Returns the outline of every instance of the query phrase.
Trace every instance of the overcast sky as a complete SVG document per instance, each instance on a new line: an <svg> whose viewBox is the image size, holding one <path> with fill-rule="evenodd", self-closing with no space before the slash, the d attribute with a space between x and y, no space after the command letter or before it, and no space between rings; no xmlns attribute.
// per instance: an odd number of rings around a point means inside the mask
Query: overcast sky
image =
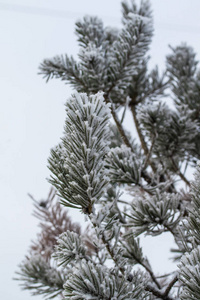
<svg viewBox="0 0 200 300"><path fill-rule="evenodd" d="M0 255L0 290L1 298L5 300L17 299L22 300L32 299L29 293L21 291L17 283L12 280L14 272L26 253L31 239L35 238L37 221L31 216L32 204L26 193L31 193L37 200L46 197L50 187L46 179L50 173L46 167L50 149L57 144L62 134L65 116L64 103L71 93L71 89L58 80L50 81L47 85L38 72L38 66L44 58L50 58L58 54L66 53L76 55L78 50L74 33L74 22L86 14L97 15L102 18L106 25L115 26L120 26L120 0L103 0L99 1L91 0L28 0L1 0L0 5L0 102L1 106L0 113L0 181L1 201L0 220L1 224ZM160 68L164 68L165 56L169 52L168 45L175 46L185 41L195 49L198 59L200 55L200 0L152 0L154 14L155 34L150 53L152 57L151 66L158 64ZM145 243L145 251L151 250L151 258L154 268L158 271L161 263L166 271L174 268L164 257L169 248L166 243L160 256L155 250L159 248L166 238L158 239L156 246L152 240ZM34 297L38 300L42 297Z"/></svg>

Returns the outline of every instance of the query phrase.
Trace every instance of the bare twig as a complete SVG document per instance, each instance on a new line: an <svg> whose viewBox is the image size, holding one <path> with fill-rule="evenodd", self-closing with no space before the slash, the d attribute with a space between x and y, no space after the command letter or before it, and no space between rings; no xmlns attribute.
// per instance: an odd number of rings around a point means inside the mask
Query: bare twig
<svg viewBox="0 0 200 300"><path fill-rule="evenodd" d="M178 280L178 278L176 275L170 282L166 288L164 292L161 292L163 291L157 289L156 287L149 285L146 286L146 290L150 292L157 297L164 300L176 300L170 296L169 297L169 293L171 289Z"/></svg>
<svg viewBox="0 0 200 300"><path fill-rule="evenodd" d="M147 156L144 164L143 170L145 170L147 168L149 160L150 160L152 153L153 149L156 139L156 135L154 135L153 138L152 143Z"/></svg>
<svg viewBox="0 0 200 300"><path fill-rule="evenodd" d="M163 275L157 276L155 277L158 278L164 278L170 276L176 272L174 271Z"/></svg>
<svg viewBox="0 0 200 300"><path fill-rule="evenodd" d="M185 182L188 187L190 187L190 183L184 175L180 170L176 164L173 158L171 156L171 161L174 168L174 170L176 173L177 174L178 174L181 179Z"/></svg>
<svg viewBox="0 0 200 300"><path fill-rule="evenodd" d="M129 140L126 135L125 131L122 125L122 124L118 118L118 117L114 109L113 104L111 106L111 112L114 120L116 124L122 138L122 139L127 147L129 147L133 152L133 148Z"/></svg>
<svg viewBox="0 0 200 300"><path fill-rule="evenodd" d="M113 261L116 265L118 264L117 260L116 260L114 252L110 244L106 239L104 233L102 233L102 238L101 236L102 241L106 248L109 254ZM88 216L91 222L95 229L96 227L97 229L97 226L93 221L90 214ZM125 269L121 267L119 268L122 274L124 275Z"/></svg>
<svg viewBox="0 0 200 300"><path fill-rule="evenodd" d="M149 267L145 264L140 262L140 263L146 270L150 275L153 281L159 289L161 288L160 284L157 280L156 277L150 267Z"/></svg>
<svg viewBox="0 0 200 300"><path fill-rule="evenodd" d="M146 156L148 156L149 151L143 136L140 128L138 120L136 114L136 108L134 104L131 104L130 107L131 112L133 117L136 129L141 143L142 149L143 149Z"/></svg>
<svg viewBox="0 0 200 300"><path fill-rule="evenodd" d="M159 290L152 286L148 285L146 287L146 291L148 291L152 293L152 294L160 299L167 300L175 300L175 299L168 296L164 297L163 295Z"/></svg>
<svg viewBox="0 0 200 300"><path fill-rule="evenodd" d="M178 280L177 274L171 281L166 288L166 289L163 295L164 295L164 297L168 296L169 293L171 289Z"/></svg>

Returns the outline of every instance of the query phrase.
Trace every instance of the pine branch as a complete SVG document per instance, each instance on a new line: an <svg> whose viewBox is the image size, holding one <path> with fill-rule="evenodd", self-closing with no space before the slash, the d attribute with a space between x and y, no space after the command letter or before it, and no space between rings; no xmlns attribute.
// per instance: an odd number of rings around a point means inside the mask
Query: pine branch
<svg viewBox="0 0 200 300"><path fill-rule="evenodd" d="M115 256L115 254L112 247L111 246L109 242L108 240L107 242L105 235L103 231L101 234L101 237L102 241L106 248L111 258L115 264L116 265L118 266L118 262ZM93 216L92 218L90 214L88 215L91 222L95 229L96 228L97 230L97 225L93 220ZM119 269L124 276L125 268L119 267Z"/></svg>
<svg viewBox="0 0 200 300"><path fill-rule="evenodd" d="M32 290L34 294L43 294L50 298L62 293L64 281L64 299L112 299L131 300L149 299L176 300L180 293L176 291L176 283L179 278L182 285L180 299L185 300L192 298L198 300L200 292L200 218L200 167L195 177L195 183L191 184L181 171L181 164L194 165L200 153L199 133L200 75L193 50L185 45L172 49L174 54L167 58L167 70L169 79L166 81L166 71L160 76L157 66L149 73L147 52L153 35L152 14L149 0L142 0L139 8L135 0L130 2L122 1L123 25L121 30L104 28L102 21L95 17L87 17L76 23L76 32L80 49L78 56L79 62L68 56L57 56L50 60L44 60L40 67L41 72L47 80L51 78L59 78L67 82L80 93L75 93L66 104L67 115L63 137L59 145L52 150L49 160L49 168L52 172L50 181L58 191L63 205L81 210L90 221L92 233L87 229L84 234L80 234L80 227L73 224L58 204L53 205L54 193L49 195L50 201L35 202L35 215L40 221L41 232L38 236L38 241L31 247L31 256L22 264L20 274L25 288ZM156 276L147 258L144 256L137 237L142 234L156 236L168 231L172 234L178 247L179 253L184 254L179 265L179 277L169 275ZM135 142L122 124L128 106L130 110L139 139L139 145ZM191 189L190 208L182 193L175 190L175 180L178 176ZM169 84L174 94L175 110L171 109L161 101ZM121 193L125 187L132 197L132 203L120 199ZM118 117L118 110L125 107L121 121ZM111 128L109 121L111 115L116 125ZM51 266L52 261L56 267L55 259L59 261L57 269ZM139 271L135 272L133 267L139 264ZM55 254L51 256L56 241Z"/></svg>
<svg viewBox="0 0 200 300"><path fill-rule="evenodd" d="M127 147L129 147L134 153L134 150L126 134L122 124L119 120L116 112L114 108L114 106L111 99L110 100L109 94L105 94L104 96L106 103L111 103L111 113L116 124L122 139ZM152 185L154 185L154 182L153 184L152 179L147 172L143 169L142 171L141 169L141 175L145 180L148 183ZM146 190L145 190L147 193L152 194L150 191Z"/></svg>
<svg viewBox="0 0 200 300"><path fill-rule="evenodd" d="M151 89L146 93L145 94L140 100L139 102L135 102L135 105L141 103L147 99L149 98L153 98L153 96L155 97L159 95L160 93L163 97L163 92L169 85L170 81L168 79L166 82L162 83L162 84L161 88L160 86L156 86ZM163 77L164 78L166 74L164 74Z"/></svg>
<svg viewBox="0 0 200 300"><path fill-rule="evenodd" d="M75 32L78 38L79 45L83 48L87 48L91 43L95 44L96 48L101 46L103 42L105 37L104 33L103 22L98 18L97 17L85 16L80 22L80 20L76 22L75 27L76 25Z"/></svg>
<svg viewBox="0 0 200 300"><path fill-rule="evenodd" d="M109 105L105 103L102 93L98 93L89 97L85 94L79 94L77 93L70 98L66 104L67 110L67 114L65 130L65 135L61 142L55 149L51 151L51 156L49 160L49 167L54 176L51 177L51 182L57 189L64 205L75 208L79 208L86 213L92 213L93 204L97 202L101 198L108 183L108 179L104 171L104 158L109 149L108 145L109 135L109 124L110 112Z"/></svg>
<svg viewBox="0 0 200 300"><path fill-rule="evenodd" d="M63 287L65 280L65 276L58 270L50 266L50 262L46 262L40 255L36 255L28 258L19 266L21 270L15 273L19 276L16 280L22 281L21 285L23 289L32 291L32 295L43 295L47 299L51 299L57 296L63 292Z"/></svg>
<svg viewBox="0 0 200 300"><path fill-rule="evenodd" d="M130 103L129 105L130 107L137 132L143 149L146 156L145 169L144 167L143 172L148 165L148 164L150 165L154 173L156 173L157 169L154 163L150 160L151 154L153 150L154 146L156 142L157 135L158 134L154 133L153 139L150 150L148 148L147 143L146 143L140 127L136 112L136 107L135 98L133 98ZM175 192L175 188L173 184L169 187L168 186L168 191L172 193ZM161 174L160 179L161 182L165 182L166 180L166 174ZM161 159L161 163L162 165L162 161Z"/></svg>
<svg viewBox="0 0 200 300"><path fill-rule="evenodd" d="M86 83L83 79L81 69L79 64L75 61L73 57L70 58L66 55L60 55L62 56L57 56L51 59L45 59L41 65L39 66L39 70L40 70L39 74L43 75L48 83L49 79L58 78L64 81L67 81L79 91L83 91L87 92L88 91L88 87Z"/></svg>
<svg viewBox="0 0 200 300"><path fill-rule="evenodd" d="M150 276L152 280L159 289L161 288L161 286L156 277L152 269L148 260L143 256L142 249L140 246L139 241L139 239L136 240L134 237L132 232L129 232L124 235L124 239L121 241L119 242L122 244L123 248L123 257L125 257L130 263L130 265L134 265L136 263L142 266Z"/></svg>
<svg viewBox="0 0 200 300"><path fill-rule="evenodd" d="M174 234L174 227L175 229L182 218L182 213L179 209L180 203L180 195L171 193L161 192L158 191L152 196L146 195L134 200L131 205L131 210L129 215L127 214L128 218L127 227L133 227L133 231L136 237L137 236L144 232L151 235L158 235L168 230Z"/></svg>

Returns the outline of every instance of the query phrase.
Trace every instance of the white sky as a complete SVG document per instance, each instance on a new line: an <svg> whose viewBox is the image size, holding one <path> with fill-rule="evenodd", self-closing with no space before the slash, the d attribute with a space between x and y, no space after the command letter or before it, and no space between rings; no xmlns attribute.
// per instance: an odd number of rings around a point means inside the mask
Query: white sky
<svg viewBox="0 0 200 300"><path fill-rule="evenodd" d="M65 116L64 107L65 100L70 96L71 89L58 80L54 80L46 84L42 77L37 75L39 63L45 58L50 58L58 54L66 53L76 55L78 49L74 32L74 22L86 14L97 15L103 19L106 25L116 26L120 24L120 0L103 0L99 1L89 0L59 0L55 1L51 0L0 0L0 102L1 106L0 113L0 181L1 201L0 220L1 224L0 229L1 242L0 247L0 288L1 298L5 300L17 299L24 300L33 299L28 292L19 291L18 283L12 280L14 272L26 253L31 240L35 237L37 221L31 216L32 204L26 193L32 193L36 199L40 199L47 196L49 189L49 185L46 180L49 174L46 166L50 148L56 144L62 134ZM155 34L151 50L152 60L151 65L157 64L163 69L166 55L169 52L168 45L175 46L185 41L195 49L199 58L200 48L200 0L152 0L155 24ZM151 258L155 270L159 270L161 264L165 270L169 270L173 267L165 261L164 257L168 250L167 241L159 256L155 249L162 246L167 237L158 240L156 247L154 240L147 242L145 248L151 247ZM22 13L13 5L17 4L39 8L31 11L26 7ZM56 16L48 16L43 14L43 8L49 9L49 15L54 10ZM42 297L35 297L36 300ZM77 216L73 217L77 220Z"/></svg>

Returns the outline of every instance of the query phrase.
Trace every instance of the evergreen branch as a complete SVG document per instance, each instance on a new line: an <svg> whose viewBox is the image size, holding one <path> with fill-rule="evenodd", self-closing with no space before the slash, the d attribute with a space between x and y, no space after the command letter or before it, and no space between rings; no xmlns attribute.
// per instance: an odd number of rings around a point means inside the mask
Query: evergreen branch
<svg viewBox="0 0 200 300"><path fill-rule="evenodd" d="M186 184L186 192L190 184L181 166L195 165L200 152L199 115L200 76L194 51L185 45L172 49L173 54L167 58L167 74L170 79L166 80L166 72L160 75L157 67L148 73L148 57L146 56L153 34L151 9L149 0L142 0L139 8L135 0L130 0L130 5L124 0L122 4L122 30L105 28L101 20L95 17L87 17L76 23L76 32L80 49L78 56L79 62L68 56L57 56L50 60L44 60L40 67L41 72L47 80L51 78L59 78L70 84L75 90L89 94L77 93L70 98L66 105L67 116L65 126L64 136L60 143L51 153L48 166L52 172L51 181L61 197L61 203L65 206L80 209L88 218L91 224L92 232L80 234L80 227L74 225L56 204L55 209L46 201L36 202L34 216L39 219L42 232L35 244L31 248L31 256L21 266L21 279L25 288L32 290L34 294L43 294L50 299L63 292L63 282L65 300L75 299L84 300L112 299L129 300L151 299L174 300L179 298L177 286L181 287L180 299L185 300L191 299L198 300L200 292L200 176L200 166L191 187L191 196L185 198L184 193L176 192L175 185L177 178ZM179 265L179 274L156 276L136 237L142 234L156 236L168 231L172 234L178 247L177 252L184 254ZM127 107L130 109L140 143L136 144L123 125ZM166 96L165 91L169 84L174 95L175 111L162 102L162 98ZM124 186L133 198L132 204L119 199ZM59 268L53 268L50 263L55 263L55 257L60 263ZM118 109L124 108L121 120L118 115ZM116 125L110 126L109 119L111 115ZM55 242L58 241L55 253L51 256ZM139 272L134 271L134 264L139 264Z"/></svg>
<svg viewBox="0 0 200 300"><path fill-rule="evenodd" d="M66 267L70 264L73 264L76 260L76 262L84 258L87 260L86 252L86 248L83 243L80 236L76 233L68 230L60 235L58 239L54 254L53 255L54 258L59 261L58 266L61 266Z"/></svg>
<svg viewBox="0 0 200 300"><path fill-rule="evenodd" d="M155 93L156 95L159 94L160 90L163 92L163 90L164 90L169 86L170 80L165 81L167 82L162 83L162 87L157 86L152 89L151 89L146 93L145 94L140 100L139 102L136 102L136 104L140 103L144 101L150 97L150 96L152 97ZM164 73L163 78L165 75Z"/></svg>
<svg viewBox="0 0 200 300"><path fill-rule="evenodd" d="M153 196L146 195L146 198L142 197L134 200L131 205L131 211L129 216L129 221L127 225L129 227L133 227L134 234L137 236L144 232L151 235L158 235L167 230L166 228L172 232L182 218L182 213L178 210L180 203L180 195L171 193L161 192L157 191Z"/></svg>
<svg viewBox="0 0 200 300"><path fill-rule="evenodd" d="M110 180L115 183L140 185L141 177L140 171L142 162L141 161L132 150L125 145L121 145L121 147L117 147L113 149L111 149L107 156L106 161L106 167L108 167Z"/></svg>
<svg viewBox="0 0 200 300"><path fill-rule="evenodd" d="M124 239L126 243L123 243L123 241L120 241L123 247L123 256L128 259L131 265L132 265L135 263L137 263L143 267L149 274L152 280L159 289L161 288L160 284L157 279L153 272L148 260L147 259L143 257L142 249L139 244L139 239L135 240L135 239L132 234L132 232L128 232L124 237Z"/></svg>
<svg viewBox="0 0 200 300"><path fill-rule="evenodd" d="M56 149L51 151L51 156L49 160L50 169L54 175L51 180L52 184L56 187L62 199L62 203L66 206L77 208L81 208L86 213L92 213L93 204L99 200L103 194L108 181L108 179L104 171L104 158L109 149L107 143L110 134L108 128L110 113L109 105L105 103L102 93L98 93L95 95L89 95L77 93L71 97L66 104L67 116L65 130L65 134L61 144L56 147Z"/></svg>
<svg viewBox="0 0 200 300"><path fill-rule="evenodd" d="M109 242L108 240L107 242L105 235L103 231L101 234L101 237L102 241L106 248L111 258L116 265L118 265L118 262L115 256L115 254ZM96 228L97 230L97 225L92 219L91 215L88 215L91 222L95 229ZM125 268L119 267L119 269L124 276L125 270Z"/></svg>
<svg viewBox="0 0 200 300"><path fill-rule="evenodd" d="M28 258L20 265L20 271L15 273L20 276L15 280L24 281L21 285L23 289L32 291L32 295L43 295L47 299L51 299L55 297L63 292L63 287L65 279L62 273L58 270L50 266L50 263L45 261L40 255L36 255Z"/></svg>
<svg viewBox="0 0 200 300"><path fill-rule="evenodd" d="M190 299L198 300L199 299L200 291L200 247L198 244L198 246L188 253L186 253L182 256L180 265L178 265L179 269L179 278L180 280L183 284L183 289L181 295L181 300L185 300Z"/></svg>
<svg viewBox="0 0 200 300"><path fill-rule="evenodd" d="M147 163L145 163L145 164L147 168L148 162L151 167L154 173L157 171L154 162L151 161L149 155L150 157L152 152L156 141L157 135L158 134L154 133L154 136L150 150L148 148L141 130L139 122L137 117L136 110L136 106L135 99L132 99L132 100L129 105L130 107L135 125L141 144L142 147L146 156L146 159ZM165 182L166 180L166 174L161 174L160 179L161 182ZM172 186L168 188L169 192L173 193L175 190L174 186L172 184ZM161 163L162 165L162 160Z"/></svg>
<svg viewBox="0 0 200 300"><path fill-rule="evenodd" d="M145 6L146 3L142 2L139 10L135 7L128 7L125 3L126 8L126 12L124 15L124 27L121 32L118 39L113 47L113 61L111 66L115 71L114 81L123 88L127 86L131 81L133 75L138 74L140 70L140 66L139 62L143 59L149 47L153 33L152 21L152 17L149 5Z"/></svg>
<svg viewBox="0 0 200 300"><path fill-rule="evenodd" d="M111 99L110 100L109 94L104 95L104 96L106 103L111 103L111 113L116 124L122 139L126 146L129 147L134 153L134 150L126 134L122 124L118 118L117 113L115 111L114 106ZM145 180L147 183L152 184L152 179L145 170L141 170L141 175ZM150 194L153 194L150 191L146 190L144 190Z"/></svg>
<svg viewBox="0 0 200 300"><path fill-rule="evenodd" d="M58 78L62 80L63 81L67 81L75 87L78 91L82 91L86 92L88 91L88 87L84 81L82 77L83 77L81 71L80 65L75 61L73 57L70 58L66 55L60 55L62 56L57 56L51 59L45 59L41 65L39 66L39 70L40 70L39 74L43 75L48 83L49 79Z"/></svg>
<svg viewBox="0 0 200 300"><path fill-rule="evenodd" d="M99 265L95 265L91 262L87 262L83 260L72 269L72 274L68 277L66 282L64 286L65 290L64 295L66 300L75 299L83 300L87 299L94 300L103 299L107 300L114 299L128 300L137 299L142 299L144 292L142 283L140 278L135 273L135 282L130 282L119 276L118 272L113 272L106 267Z"/></svg>
<svg viewBox="0 0 200 300"><path fill-rule="evenodd" d="M84 48L87 48L90 43L94 43L96 47L100 47L102 44L104 37L104 33L103 22L99 19L96 17L85 16L82 21L77 21L75 25L76 25L75 32L78 38L79 45Z"/></svg>

